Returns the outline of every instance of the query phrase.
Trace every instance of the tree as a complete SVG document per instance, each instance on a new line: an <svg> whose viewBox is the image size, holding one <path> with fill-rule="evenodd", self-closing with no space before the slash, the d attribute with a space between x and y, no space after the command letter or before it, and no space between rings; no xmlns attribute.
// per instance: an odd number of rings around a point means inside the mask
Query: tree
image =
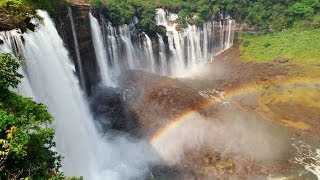
<svg viewBox="0 0 320 180"><path fill-rule="evenodd" d="M310 6L309 5L298 2L296 3L295 3L291 6L289 7L287 11L289 15L293 16L293 17L298 19L301 18L308 16L311 16L314 12L313 8Z"/></svg>
<svg viewBox="0 0 320 180"><path fill-rule="evenodd" d="M13 59L13 57L9 54L4 54L0 56L1 60L0 67L0 88L2 88L4 90L9 88L10 87L16 88L20 81L18 80L23 77L22 76L21 74L17 73L17 71L19 67L19 63Z"/></svg>

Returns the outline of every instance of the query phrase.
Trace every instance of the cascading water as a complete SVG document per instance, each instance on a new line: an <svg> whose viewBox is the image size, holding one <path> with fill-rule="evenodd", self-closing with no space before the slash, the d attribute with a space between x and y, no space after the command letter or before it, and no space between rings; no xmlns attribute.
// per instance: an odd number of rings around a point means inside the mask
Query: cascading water
<svg viewBox="0 0 320 180"><path fill-rule="evenodd" d="M161 75L165 75L168 74L167 66L166 53L165 44L162 36L158 35L159 53L160 65L161 65L160 69L161 71Z"/></svg>
<svg viewBox="0 0 320 180"><path fill-rule="evenodd" d="M102 35L102 34L99 23L96 18L93 17L91 13L89 15L91 28L92 32L92 36L95 52L97 58L98 66L99 64L100 73L102 80L103 85L113 86L115 84L114 83L110 78L111 71L109 68L107 56L106 49L103 42Z"/></svg>
<svg viewBox="0 0 320 180"><path fill-rule="evenodd" d="M21 39L21 36L22 34L20 30L16 29L16 30L0 32L0 38L2 42L3 43L0 43L1 48L0 49L0 53L8 52L12 52L13 54L17 56L23 54L23 43Z"/></svg>
<svg viewBox="0 0 320 180"><path fill-rule="evenodd" d="M24 65L24 50L23 46L22 37L21 39L22 34L20 30L17 29L15 30L4 32L0 32L0 39L4 43L0 44L0 54L5 53L10 53L19 58L22 65L23 63ZM23 70L23 66L22 66L18 69L19 73L23 75L24 77L20 80L21 82L15 90L18 93L27 97L30 97L35 98L30 85L29 79L28 79L24 69Z"/></svg>
<svg viewBox="0 0 320 180"><path fill-rule="evenodd" d="M107 49L107 55L110 61L110 69L112 69L112 76L121 74L120 73L120 63L118 55L118 49L117 43L118 41L116 37L116 31L117 29L112 27L111 24L104 21L102 21L103 27L103 35L105 35L105 38L101 37L98 38L103 39L105 39L105 41Z"/></svg>
<svg viewBox="0 0 320 180"><path fill-rule="evenodd" d="M146 58L149 60L150 64L149 71L153 72L151 73L155 73L157 72L156 68L157 69L156 61L155 60L153 51L152 42L148 35L147 34L143 34L145 35L144 48L144 53L146 54Z"/></svg>
<svg viewBox="0 0 320 180"><path fill-rule="evenodd" d="M200 63L204 63L209 61L211 57L231 47L232 46L234 37L235 21L230 19L223 20L224 25L222 27L222 22L220 21L218 26L218 22L213 21L205 23L202 27L197 27L193 25L188 24L187 29L182 29L178 31L176 27L177 23L178 16L175 14L166 12L164 9L157 9L157 15L156 17L157 25L165 26L167 30L168 43L171 54L170 61L173 76L174 75L178 75L186 71L185 69L191 68Z"/></svg>
<svg viewBox="0 0 320 180"><path fill-rule="evenodd" d="M134 61L135 61L134 57L135 57L134 53L134 49L132 44L130 30L128 25L124 25L120 27L119 28L120 36L123 42L124 42L126 54L125 58L127 59L128 63L128 67L131 68L135 68L135 64Z"/></svg>
<svg viewBox="0 0 320 180"><path fill-rule="evenodd" d="M99 179L98 174L100 164L99 159L102 156L99 138L97 134L90 114L83 95L79 87L76 79L74 75L74 70L68 57L68 53L63 45L63 41L59 36L52 21L46 12L40 11L38 13L43 19L43 24L34 32L25 33L23 36L25 40L25 52L26 64L25 64L32 89L36 97L36 100L47 105L54 118L53 126L56 131L55 139L57 151L65 158L62 161L62 168L66 175L71 175L82 176L88 179Z"/></svg>
<svg viewBox="0 0 320 180"><path fill-rule="evenodd" d="M74 23L72 10L71 7L68 7L68 14L71 26L72 32L75 48L77 60L78 69L78 73L80 81L80 83L82 87L86 87L85 82L84 74L83 73L83 69L81 61L81 57L80 53L78 40L76 32Z"/></svg>
<svg viewBox="0 0 320 180"><path fill-rule="evenodd" d="M166 28L167 43L164 42L164 38L159 35L155 40L144 33L136 34L134 27L134 23L113 28L112 24L102 19L102 29L104 29L102 34L95 31L99 27L93 27L100 25L97 23L92 27L94 35L93 34L94 42L105 38L105 46L95 46L98 52L105 51L111 63L107 67L116 73L108 73L112 76L116 74L120 74L122 70L131 69L139 69L162 75L169 75L178 76L186 72L186 69L194 67L196 64L208 62L211 57L231 47L233 43L235 24L234 20L228 19L217 22L213 21L205 23L201 28L194 25L188 25L187 29L176 30L178 14L168 13L163 9L157 9L156 24ZM96 22L97 20L91 16L91 21ZM100 49L106 47L106 50Z"/></svg>

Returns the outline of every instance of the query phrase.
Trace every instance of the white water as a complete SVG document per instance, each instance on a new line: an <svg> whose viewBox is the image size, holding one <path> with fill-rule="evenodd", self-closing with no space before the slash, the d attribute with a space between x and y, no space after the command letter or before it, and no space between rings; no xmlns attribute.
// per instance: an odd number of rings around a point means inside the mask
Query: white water
<svg viewBox="0 0 320 180"><path fill-rule="evenodd" d="M11 51L14 55L18 56L19 54L23 54L23 49L20 47L23 47L23 43L20 37L21 37L21 31L17 29L16 30L6 31L0 32L0 38L3 42L3 44L0 44L0 53L11 53Z"/></svg>
<svg viewBox="0 0 320 180"><path fill-rule="evenodd" d="M105 41L107 49L107 54L110 60L111 64L110 69L112 69L113 74L112 72L111 76L115 76L120 74L120 64L118 54L118 50L116 44L117 44L117 40L115 37L116 29L112 27L110 23L107 24L107 23L103 21L103 30L104 28L103 34L107 36L107 37L100 37L100 39L104 39L105 38Z"/></svg>
<svg viewBox="0 0 320 180"><path fill-rule="evenodd" d="M128 25L124 25L119 27L120 36L123 42L124 42L126 55L125 58L127 59L129 68L132 69L136 68L135 67L135 62L134 56L135 58L134 51L134 50L131 39L130 29Z"/></svg>
<svg viewBox="0 0 320 180"><path fill-rule="evenodd" d="M295 162L301 165L308 171L312 173L317 176L318 179L320 179L320 149L317 149L302 141L298 141L292 144L295 149L297 150L296 155L294 159Z"/></svg>
<svg viewBox="0 0 320 180"><path fill-rule="evenodd" d="M81 61L81 57L80 52L78 40L76 32L74 23L72 10L71 7L68 7L68 14L71 26L72 32L75 48L77 60L78 70L79 71L78 73L80 81L81 86L84 88L86 87L85 82L84 74L83 73L83 69Z"/></svg>
<svg viewBox="0 0 320 180"><path fill-rule="evenodd" d="M177 25L176 21L178 17L176 14L166 12L164 9L157 9L157 15L156 20L158 25L166 26L169 44L169 48L172 55L171 60L171 64L172 74L176 76L186 73L188 69L195 67L197 64L201 64L205 63L209 61L211 57L232 46L234 37L235 21L229 19L224 21L224 25L223 27L220 21L218 27L216 22L212 21L204 24L201 28L194 25L190 25L185 29L178 31L176 27Z"/></svg>
<svg viewBox="0 0 320 180"><path fill-rule="evenodd" d="M158 34L159 54L160 62L161 68L160 66L161 73L160 71L161 75L165 75L168 74L167 64L166 55L165 44L163 40L163 37L159 35Z"/></svg>
<svg viewBox="0 0 320 180"><path fill-rule="evenodd" d="M10 53L17 57L22 65L19 69L18 72L24 76L25 77L20 80L21 82L15 90L18 93L27 97L30 97L35 98L35 97L30 86L29 80L24 70L23 69L24 59L23 55L24 55L23 43L21 38L22 34L20 30L17 29L15 30L3 32L0 32L0 38L3 42L3 43L0 47L0 54L5 53Z"/></svg>
<svg viewBox="0 0 320 180"><path fill-rule="evenodd" d="M137 69L159 74L164 75L179 76L185 74L189 69L194 67L198 64L203 64L210 61L211 57L229 48L233 45L235 22L234 20L228 19L221 22L215 22L213 21L205 23L202 28L194 25L188 25L187 29L176 30L178 14L169 13L162 9L157 9L157 15L155 19L157 24L165 27L167 31L168 43L164 43L164 38L158 35L158 39L152 40L146 33L136 33L134 27L134 23L117 27L113 27L111 23L107 22L101 24L103 30L102 34L95 30L100 28L98 22L91 26L92 30L95 35L93 35L94 41L105 39L105 46L95 46L96 52L101 52L105 51L111 63L108 67L111 71L117 73L109 73L109 76L119 75L123 71L127 69ZM91 17L92 21L96 21L95 17ZM169 49L168 53L165 49Z"/></svg>
<svg viewBox="0 0 320 180"><path fill-rule="evenodd" d="M55 139L57 151L65 157L62 161L62 168L66 175L71 175L82 176L86 179L99 179L98 174L100 161L98 159L102 156L100 142L85 100L74 75L74 68L71 63L67 51L64 47L62 39L59 36L52 21L46 12L40 11L38 13L43 19L43 24L34 32L28 32L23 35L25 42L25 47L26 67L31 86L33 91L36 96L36 100L47 105L50 111L54 117L54 121L52 125L56 131Z"/></svg>
<svg viewBox="0 0 320 180"><path fill-rule="evenodd" d="M96 56L99 67L103 85L114 86L114 82L110 79L111 70L109 69L108 60L106 52L106 49L103 42L102 35L102 34L99 23L96 18L93 17L91 13L89 15L91 28L92 34L92 38L94 46Z"/></svg>
<svg viewBox="0 0 320 180"><path fill-rule="evenodd" d="M143 34L145 35L145 40L144 45L145 43L144 50L145 55L146 53L146 58L148 59L150 63L150 67L149 71L153 72L151 73L156 73L157 71L157 65L155 60L153 51L152 42L148 35L147 34Z"/></svg>

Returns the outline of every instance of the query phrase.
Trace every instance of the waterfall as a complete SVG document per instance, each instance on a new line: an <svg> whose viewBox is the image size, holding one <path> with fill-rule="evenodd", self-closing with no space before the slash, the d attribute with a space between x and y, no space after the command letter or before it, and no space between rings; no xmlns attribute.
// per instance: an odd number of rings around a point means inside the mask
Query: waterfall
<svg viewBox="0 0 320 180"><path fill-rule="evenodd" d="M35 98L35 97L32 91L29 80L25 71L23 64L25 63L24 60L24 51L22 37L21 39L22 34L20 30L17 29L15 30L3 32L0 32L0 39L2 42L2 44L0 44L0 54L5 53L10 53L19 58L22 65L19 69L18 71L21 75L25 76L20 80L21 82L22 83L18 84L18 88L13 90L24 96L29 97Z"/></svg>
<svg viewBox="0 0 320 180"><path fill-rule="evenodd" d="M159 8L158 10L157 8L157 12L156 21L157 25L159 25L166 26L167 24L167 20L166 13L164 9Z"/></svg>
<svg viewBox="0 0 320 180"><path fill-rule="evenodd" d="M165 27L167 31L165 36L168 41L164 41L164 37L158 35L155 37L149 37L146 33L137 32L134 26L136 22L126 25L116 27L102 17L102 37L100 32L95 31L98 27L91 27L94 34L92 38L104 39L104 46L95 46L96 53L105 51L110 62L109 68L114 73L108 73L113 77L128 69L143 70L162 75L179 76L187 72L198 64L209 62L212 57L231 47L233 43L235 24L235 20L227 19L216 22L211 20L200 27L188 24L186 29L177 28L178 15L173 13L167 12L163 9L159 8L155 19L157 25Z"/></svg>
<svg viewBox="0 0 320 180"><path fill-rule="evenodd" d="M134 69L135 67L134 59L135 55L134 54L134 50L131 39L131 35L130 30L128 25L124 25L119 27L120 36L125 46L125 50L126 54L125 58L127 59L128 65L130 69Z"/></svg>
<svg viewBox="0 0 320 180"><path fill-rule="evenodd" d="M176 56L173 56L169 59L171 59L172 67L172 74L178 74L182 73L185 68L184 54L183 53L184 42L180 36L179 32L174 29L170 34L170 31L167 32L168 40L169 38L171 42L169 44L171 43L171 45L170 49L173 54L176 54Z"/></svg>
<svg viewBox="0 0 320 180"><path fill-rule="evenodd" d="M20 54L23 54L23 49L20 47L23 47L23 45L22 41L20 37L21 35L21 31L17 29L16 30L6 31L0 32L0 39L2 43L0 43L0 53L10 52L17 56Z"/></svg>
<svg viewBox="0 0 320 180"><path fill-rule="evenodd" d="M167 63L166 56L165 44L163 40L163 37L159 35L158 34L159 52L159 56L160 62L159 62L161 66L160 67L160 71L161 75L166 75L167 73L167 65L168 67Z"/></svg>
<svg viewBox="0 0 320 180"><path fill-rule="evenodd" d="M208 37L208 33L211 32L211 31L208 32L208 23L205 23L203 26L203 33L202 31L203 37L203 45L202 49L203 57L204 60L208 60L208 40L209 42Z"/></svg>
<svg viewBox="0 0 320 180"><path fill-rule="evenodd" d="M108 22L103 21L104 31L103 35L106 36L105 38L107 50L108 56L110 60L111 64L112 72L113 72L112 76L116 76L120 74L120 63L118 53L118 45L116 35L116 29L113 27L112 27L111 23L106 23Z"/></svg>
<svg viewBox="0 0 320 180"><path fill-rule="evenodd" d="M99 23L96 18L93 17L91 13L89 13L90 22L92 33L92 38L94 46L96 56L100 71L100 73L103 85L112 86L114 86L114 83L110 78L111 71L109 66L108 63L107 55L102 36L102 34Z"/></svg>
<svg viewBox="0 0 320 180"><path fill-rule="evenodd" d="M30 83L33 91L36 96L36 100L47 105L49 110L54 117L54 121L52 125L56 132L55 139L57 151L65 158L62 161L62 168L66 175L70 175L82 176L86 179L99 179L98 174L100 161L99 160L102 156L99 138L97 134L88 108L82 92L74 75L74 68L71 64L68 53L63 44L62 40L59 36L52 21L46 12L38 11L38 13L43 19L43 24L34 32L28 32L23 35L25 42L25 54L26 62L25 66L27 70Z"/></svg>
<svg viewBox="0 0 320 180"><path fill-rule="evenodd" d="M233 43L234 33L234 29L235 21L230 19L224 20L226 23L224 26L220 20L217 27L217 22L213 21L206 22L202 27L196 27L198 26L188 24L186 29L177 30L177 22L178 16L175 14L166 12L162 9L157 9L157 15L156 17L157 25L161 25L166 27L167 31L166 35L168 38L168 44L171 55L170 61L171 61L169 69L172 69L172 75L178 75L187 71L185 70L191 68L198 64L208 62L212 56L216 55L226 49L231 47Z"/></svg>
<svg viewBox="0 0 320 180"><path fill-rule="evenodd" d="M158 156L154 154L153 150L147 140L138 140L131 142L123 135L115 135L113 131L109 132L103 137L99 137L94 125L84 94L81 90L75 74L75 69L63 44L62 40L59 36L52 21L47 13L39 10L37 14L43 18L43 24L39 24L34 32L28 31L23 34L17 30L5 32L0 32L0 52L10 52L16 55L23 56L24 61L21 62L23 68L18 71L25 75L19 86L17 92L26 96L33 97L36 101L47 105L49 112L53 115L54 119L52 125L56 133L54 139L56 143L56 151L65 158L62 159L62 170L66 176L82 176L86 179L98 180L109 179L115 180L126 179L140 179L145 176L149 169L149 164L154 163L159 161ZM99 58L106 59L104 52L95 52L100 54ZM95 46L101 48L102 42L95 41ZM98 26L96 21L92 21L93 25Z"/></svg>
<svg viewBox="0 0 320 180"><path fill-rule="evenodd" d="M85 82L84 74L83 73L83 69L81 61L81 57L80 53L78 40L76 32L74 23L72 10L71 7L68 7L68 14L71 26L73 38L75 47L77 62L76 62L78 66L79 71L78 73L80 81L81 87L85 88L86 87Z"/></svg>
<svg viewBox="0 0 320 180"><path fill-rule="evenodd" d="M145 35L145 40L144 45L145 43L144 50L144 51L146 55L146 59L149 60L150 63L149 70L150 71L154 73L157 72L157 68L155 60L153 51L152 42L148 35L147 34L143 34Z"/></svg>

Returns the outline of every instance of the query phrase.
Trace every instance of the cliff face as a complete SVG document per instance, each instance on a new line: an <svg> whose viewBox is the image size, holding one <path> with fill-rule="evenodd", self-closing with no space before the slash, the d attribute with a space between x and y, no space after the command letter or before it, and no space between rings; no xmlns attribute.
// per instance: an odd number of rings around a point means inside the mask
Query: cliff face
<svg viewBox="0 0 320 180"><path fill-rule="evenodd" d="M14 21L16 20L15 19L13 15L11 15L3 9L1 7L0 10L0 31L10 30L13 29L18 26L19 23Z"/></svg>
<svg viewBox="0 0 320 180"><path fill-rule="evenodd" d="M29 16L26 15L22 17L21 14L23 14L24 13L18 12L18 13L14 11L13 10L9 10L2 7L0 7L0 31L6 31L11 30L17 28L22 29L20 30L25 31L27 28L32 29L35 27L28 21L30 21L32 16L30 13L33 13L31 12L27 12L29 13Z"/></svg>
<svg viewBox="0 0 320 180"><path fill-rule="evenodd" d="M77 40L79 45L80 59L81 62L77 62L77 57L75 43L72 30L71 22L69 16L72 14L68 13L68 8L62 8L55 14L53 16L56 22L56 27L60 35L63 39L72 59L75 63L75 64L79 78L81 72L79 68L79 63L83 64L82 65L82 71L86 84L83 88L89 96L92 92L93 88L96 86L99 81L98 68L93 44L91 34L89 14L91 7L87 4L79 4L69 7L71 8Z"/></svg>

